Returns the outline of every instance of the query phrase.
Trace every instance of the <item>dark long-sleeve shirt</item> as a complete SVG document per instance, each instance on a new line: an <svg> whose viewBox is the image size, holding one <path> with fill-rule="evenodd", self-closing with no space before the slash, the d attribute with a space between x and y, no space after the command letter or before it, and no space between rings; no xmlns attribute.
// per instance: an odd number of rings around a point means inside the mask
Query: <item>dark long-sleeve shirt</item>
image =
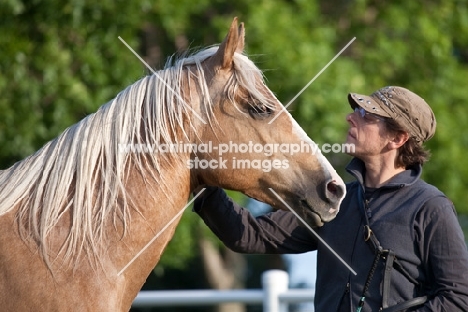
<svg viewBox="0 0 468 312"><path fill-rule="evenodd" d="M423 290L412 283L397 270L392 269L388 305L391 306L415 297L426 295L430 298L425 304L414 308L410 311L468 311L468 251L453 205L440 191L420 179L421 167L415 167L398 174L385 185L367 194L368 206L364 209L363 164L355 158L346 169L358 180L347 185L347 193L336 219L315 230L357 273L356 277L324 246L307 230L291 212L277 211L255 218L247 211L229 199L221 189L209 187L204 196L196 200L194 209L225 245L235 251L245 253L300 253L318 249L318 256L315 307L317 311L355 311L374 258L374 251L364 239L365 210L368 216L369 224L384 249L392 249L406 271L423 285ZM385 267L384 261L380 261L368 290L363 311L378 311L382 304L382 284Z"/></svg>

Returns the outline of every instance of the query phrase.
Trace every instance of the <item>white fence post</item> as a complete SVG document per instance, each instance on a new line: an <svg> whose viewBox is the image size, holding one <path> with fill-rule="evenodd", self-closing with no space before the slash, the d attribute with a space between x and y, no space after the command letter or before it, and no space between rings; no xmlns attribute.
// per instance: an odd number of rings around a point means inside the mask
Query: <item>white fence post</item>
<svg viewBox="0 0 468 312"><path fill-rule="evenodd" d="M288 285L289 281L287 272L279 270L271 270L265 271L262 275L262 284L264 292L263 305L263 312L287 312L288 307L287 303L281 303L279 299L279 294L286 292L288 289Z"/></svg>

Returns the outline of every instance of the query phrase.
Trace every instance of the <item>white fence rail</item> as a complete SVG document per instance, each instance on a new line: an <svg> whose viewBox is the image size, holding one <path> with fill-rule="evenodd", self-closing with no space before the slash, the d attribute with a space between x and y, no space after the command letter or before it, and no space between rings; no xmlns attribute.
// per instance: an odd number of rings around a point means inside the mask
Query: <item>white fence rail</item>
<svg viewBox="0 0 468 312"><path fill-rule="evenodd" d="M132 307L150 307L173 306L199 306L214 305L222 303L232 302L263 305L263 312L284 312L288 311L288 303L295 303L312 302L314 298L314 289L288 289L289 277L285 271L277 270L271 270L263 273L262 278L262 285L263 289L241 290L190 290L168 291L140 291L133 303Z"/></svg>

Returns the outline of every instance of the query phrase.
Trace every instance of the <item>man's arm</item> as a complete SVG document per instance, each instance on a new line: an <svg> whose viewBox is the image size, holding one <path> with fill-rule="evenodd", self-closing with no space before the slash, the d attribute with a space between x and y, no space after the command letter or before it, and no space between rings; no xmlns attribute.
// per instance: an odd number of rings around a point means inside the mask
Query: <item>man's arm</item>
<svg viewBox="0 0 468 312"><path fill-rule="evenodd" d="M203 194L194 201L194 211L203 219L205 223L222 242L229 248L237 252L244 253L282 254L287 253L300 253L310 251L316 249L316 241L308 230L300 224L300 222L291 212L283 211L275 211L256 218L246 209L241 207L231 200L221 188L213 187L207 187Z"/></svg>
<svg viewBox="0 0 468 312"><path fill-rule="evenodd" d="M427 273L434 282L430 285L433 296L426 304L416 311L468 311L468 253L463 233L457 219L453 205L445 198L442 197L431 200L423 210L423 215L419 219L424 230L423 234L424 250L427 250L426 257L422 260L426 261Z"/></svg>

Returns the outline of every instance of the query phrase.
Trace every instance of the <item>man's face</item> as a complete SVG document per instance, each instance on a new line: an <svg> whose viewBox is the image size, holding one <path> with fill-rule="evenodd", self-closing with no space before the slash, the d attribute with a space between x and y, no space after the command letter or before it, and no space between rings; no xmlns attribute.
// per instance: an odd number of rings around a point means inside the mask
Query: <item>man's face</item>
<svg viewBox="0 0 468 312"><path fill-rule="evenodd" d="M366 158L383 154L387 151L387 145L390 139L390 136L385 124L384 118L370 113L365 112L362 108L357 107L354 112L347 115L346 119L350 127L346 139L346 143L355 145L355 151L349 154L366 161Z"/></svg>

